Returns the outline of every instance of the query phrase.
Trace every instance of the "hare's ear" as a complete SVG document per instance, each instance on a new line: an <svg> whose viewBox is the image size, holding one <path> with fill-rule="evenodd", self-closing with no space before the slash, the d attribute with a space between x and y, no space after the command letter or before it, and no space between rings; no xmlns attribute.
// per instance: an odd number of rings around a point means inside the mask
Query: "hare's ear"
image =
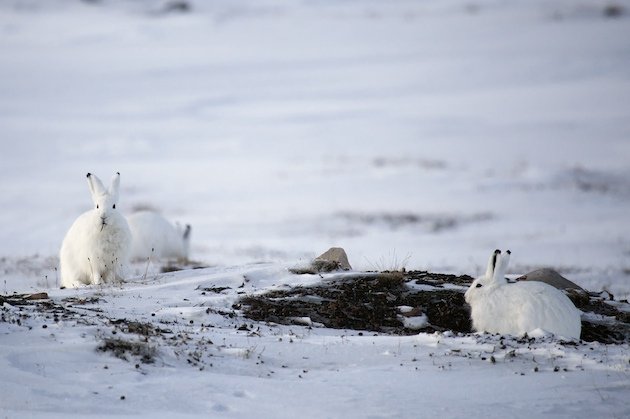
<svg viewBox="0 0 630 419"><path fill-rule="evenodd" d="M97 176L90 173L87 173L87 179L90 190L93 198L95 198L106 193L106 190L99 178Z"/></svg>
<svg viewBox="0 0 630 419"><path fill-rule="evenodd" d="M492 254L490 258L489 259L486 272L486 275L485 275L487 279L492 279L494 275L495 269L497 264L497 260L501 252L498 248Z"/></svg>
<svg viewBox="0 0 630 419"><path fill-rule="evenodd" d="M109 193L112 198L113 198L114 202L118 202L119 191L120 179L120 173L118 172L112 177L111 184L111 185L109 189Z"/></svg>
<svg viewBox="0 0 630 419"><path fill-rule="evenodd" d="M505 277L511 254L511 250L507 250L505 253L501 254L500 258L497 264L497 268L495 270L493 277L493 282L506 283Z"/></svg>

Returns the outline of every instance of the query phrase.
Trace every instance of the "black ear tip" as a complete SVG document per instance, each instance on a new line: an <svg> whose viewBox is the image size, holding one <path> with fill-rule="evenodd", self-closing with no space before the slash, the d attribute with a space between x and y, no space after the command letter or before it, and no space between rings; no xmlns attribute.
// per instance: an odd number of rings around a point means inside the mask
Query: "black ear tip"
<svg viewBox="0 0 630 419"><path fill-rule="evenodd" d="M505 252L510 255L512 253L510 252L512 251L508 250Z"/></svg>
<svg viewBox="0 0 630 419"><path fill-rule="evenodd" d="M117 175L120 176L120 172L117 172Z"/></svg>
<svg viewBox="0 0 630 419"><path fill-rule="evenodd" d="M502 252L498 249L495 249L494 254L499 254Z"/></svg>
<svg viewBox="0 0 630 419"><path fill-rule="evenodd" d="M86 176L88 179L91 175L91 173L88 172Z"/></svg>

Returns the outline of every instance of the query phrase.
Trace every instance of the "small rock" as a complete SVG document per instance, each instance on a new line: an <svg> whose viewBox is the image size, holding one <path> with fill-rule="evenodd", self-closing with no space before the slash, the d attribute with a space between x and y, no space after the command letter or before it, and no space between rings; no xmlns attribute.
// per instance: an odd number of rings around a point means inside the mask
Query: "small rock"
<svg viewBox="0 0 630 419"><path fill-rule="evenodd" d="M327 262L336 264L339 269L348 270L353 269L349 263L347 255L344 249L339 247L332 247L314 260L314 265L318 262Z"/></svg>
<svg viewBox="0 0 630 419"><path fill-rule="evenodd" d="M351 270L352 268L349 263L345 250L342 248L333 247L316 258L307 265L294 267L289 269L290 272L298 275L307 274L313 274L329 272L340 270Z"/></svg>
<svg viewBox="0 0 630 419"><path fill-rule="evenodd" d="M572 289L581 291L585 290L571 281L565 278L556 271L549 268L543 268L530 272L516 279L519 281L537 281L546 283L562 290Z"/></svg>

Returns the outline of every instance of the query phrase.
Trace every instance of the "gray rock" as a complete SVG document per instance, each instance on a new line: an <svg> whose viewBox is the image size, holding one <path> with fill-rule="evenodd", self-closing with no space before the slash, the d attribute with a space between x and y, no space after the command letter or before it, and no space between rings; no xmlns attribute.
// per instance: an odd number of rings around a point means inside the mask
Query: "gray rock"
<svg viewBox="0 0 630 419"><path fill-rule="evenodd" d="M344 249L333 247L313 260L307 265L293 267L288 269L290 272L298 275L307 274L314 274L330 272L341 270L352 270L352 269Z"/></svg>
<svg viewBox="0 0 630 419"><path fill-rule="evenodd" d="M353 270L348 260L347 254L343 248L337 247L332 247L321 255L314 259L313 266L324 265L324 266L333 265L336 269L349 270Z"/></svg>
<svg viewBox="0 0 630 419"><path fill-rule="evenodd" d="M543 268L530 272L516 279L519 281L537 281L546 283L562 290L573 289L581 291L585 291L584 289L561 275L555 270L548 268Z"/></svg>

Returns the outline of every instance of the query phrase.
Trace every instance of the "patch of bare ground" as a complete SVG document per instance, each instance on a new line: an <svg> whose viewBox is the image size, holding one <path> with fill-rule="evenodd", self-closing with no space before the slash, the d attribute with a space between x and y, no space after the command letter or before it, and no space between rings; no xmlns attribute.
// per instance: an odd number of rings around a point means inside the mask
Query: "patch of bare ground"
<svg viewBox="0 0 630 419"><path fill-rule="evenodd" d="M119 338L104 338L101 344L97 348L98 351L103 352L109 352L118 358L126 361L130 361L131 357L141 359L139 360L144 363L149 364L154 363L157 352L156 348L152 346L148 343L143 341L135 341Z"/></svg>

